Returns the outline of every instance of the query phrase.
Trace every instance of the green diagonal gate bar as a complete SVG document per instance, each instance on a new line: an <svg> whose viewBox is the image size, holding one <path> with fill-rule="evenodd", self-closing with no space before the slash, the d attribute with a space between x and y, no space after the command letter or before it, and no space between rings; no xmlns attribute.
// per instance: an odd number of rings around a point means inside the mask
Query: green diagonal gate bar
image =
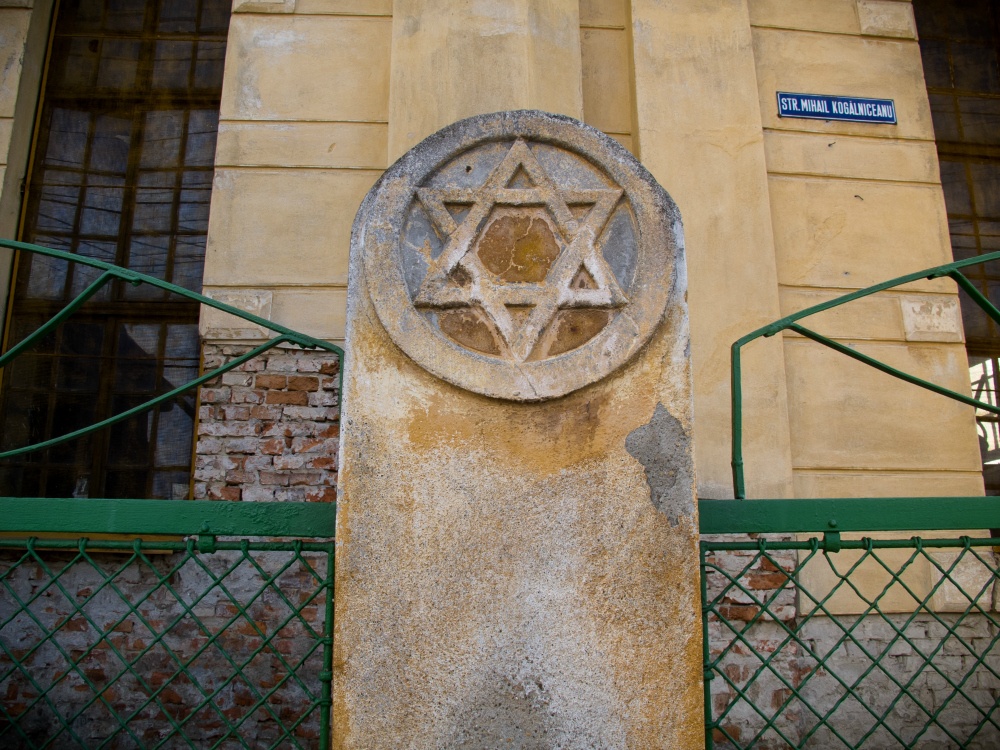
<svg viewBox="0 0 1000 750"><path fill-rule="evenodd" d="M757 339L770 337L785 330L791 330L827 347L894 377L963 403L1000 415L1000 407L986 403L902 371L815 332L799 324L799 320L885 290L923 279L951 278L996 322L1000 325L1000 312L961 272L962 268L1000 259L999 251L901 276L836 298L792 314L760 328L738 339L731 346L732 465L734 496L738 499L746 499L742 438L743 434L741 353L744 346Z"/></svg>
<svg viewBox="0 0 1000 750"><path fill-rule="evenodd" d="M0 459L7 458L47 448L94 432L151 409L238 367L245 362L283 343L293 344L305 349L321 349L337 354L341 363L338 375L338 409L342 390L344 353L342 348L323 340L308 336L240 309L162 280L98 260L33 244L0 239L0 247L42 255L74 263L78 263L102 270L102 274L52 318L0 357L0 369L30 349L112 280L121 280L134 285L148 284L240 318L277 334L252 350L197 378L137 406L91 425L36 444L0 452Z"/></svg>

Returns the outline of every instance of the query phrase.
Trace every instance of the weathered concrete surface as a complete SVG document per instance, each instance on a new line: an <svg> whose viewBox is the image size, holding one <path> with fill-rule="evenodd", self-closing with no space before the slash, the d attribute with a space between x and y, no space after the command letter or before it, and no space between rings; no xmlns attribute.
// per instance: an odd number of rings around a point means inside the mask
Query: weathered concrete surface
<svg viewBox="0 0 1000 750"><path fill-rule="evenodd" d="M338 526L335 658L335 743L338 748L605 748L698 747L704 741L697 561L691 454L691 402L683 247L672 241L667 311L644 347L611 374L559 398L528 402L486 397L443 381L405 355L382 326L362 252L372 233L384 232L389 221L372 211L412 161L392 166L361 207L352 244ZM514 130L532 119L570 130L584 126L538 113L506 113ZM461 139L461 127L477 128L475 117L436 136ZM661 445L678 469L665 485ZM624 149L616 150L623 166L634 164Z"/></svg>

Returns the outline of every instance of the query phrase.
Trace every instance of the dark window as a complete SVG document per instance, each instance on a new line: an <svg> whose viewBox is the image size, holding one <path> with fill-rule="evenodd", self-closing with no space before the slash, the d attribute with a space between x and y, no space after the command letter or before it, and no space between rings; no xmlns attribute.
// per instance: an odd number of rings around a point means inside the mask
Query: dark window
<svg viewBox="0 0 1000 750"><path fill-rule="evenodd" d="M914 0L924 70L933 119L955 260L1000 250L1000 24L996 0ZM978 397L996 403L1000 328L963 293L961 301L973 390ZM987 494L1000 495L1000 448L997 418L982 411L977 416ZM993 263L968 269L967 275L995 305L1000 305L1000 264Z"/></svg>
<svg viewBox="0 0 1000 750"><path fill-rule="evenodd" d="M22 236L26 241L112 262L200 292L230 0L66 0L59 4L27 193ZM198 305L151 287L117 283L106 287L37 348L22 356L5 372L0 415L4 450L67 433L127 409L198 375ZM186 497L190 477L195 401L191 393L102 432L4 462L0 475L0 494L21 496ZM97 277L95 269L23 253L18 259L6 345L15 344L49 318Z"/></svg>

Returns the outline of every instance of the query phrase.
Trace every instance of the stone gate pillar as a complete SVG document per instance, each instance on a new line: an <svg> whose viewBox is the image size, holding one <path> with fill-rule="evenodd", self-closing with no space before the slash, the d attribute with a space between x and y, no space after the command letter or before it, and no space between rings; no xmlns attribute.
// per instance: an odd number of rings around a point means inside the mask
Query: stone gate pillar
<svg viewBox="0 0 1000 750"><path fill-rule="evenodd" d="M370 191L356 218L351 249L338 520L334 713L336 745L343 748L688 748L703 743L697 530L691 444L691 398L685 268L680 216L668 195L630 154L605 135L572 119L531 110L476 116L443 129L406 153Z"/></svg>

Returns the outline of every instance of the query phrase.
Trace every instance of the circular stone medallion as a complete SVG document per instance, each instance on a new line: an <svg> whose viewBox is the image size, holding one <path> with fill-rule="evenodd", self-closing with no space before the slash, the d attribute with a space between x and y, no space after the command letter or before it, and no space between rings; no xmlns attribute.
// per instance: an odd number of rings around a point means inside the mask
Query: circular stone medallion
<svg viewBox="0 0 1000 750"><path fill-rule="evenodd" d="M484 115L455 123L418 144L387 171L365 201L356 220L354 242L363 253L365 275L377 315L394 343L421 366L455 385L487 396L523 401L558 397L602 378L627 362L647 341L659 323L672 294L682 251L679 215L671 199L638 162L614 140L575 120L533 110Z"/></svg>

